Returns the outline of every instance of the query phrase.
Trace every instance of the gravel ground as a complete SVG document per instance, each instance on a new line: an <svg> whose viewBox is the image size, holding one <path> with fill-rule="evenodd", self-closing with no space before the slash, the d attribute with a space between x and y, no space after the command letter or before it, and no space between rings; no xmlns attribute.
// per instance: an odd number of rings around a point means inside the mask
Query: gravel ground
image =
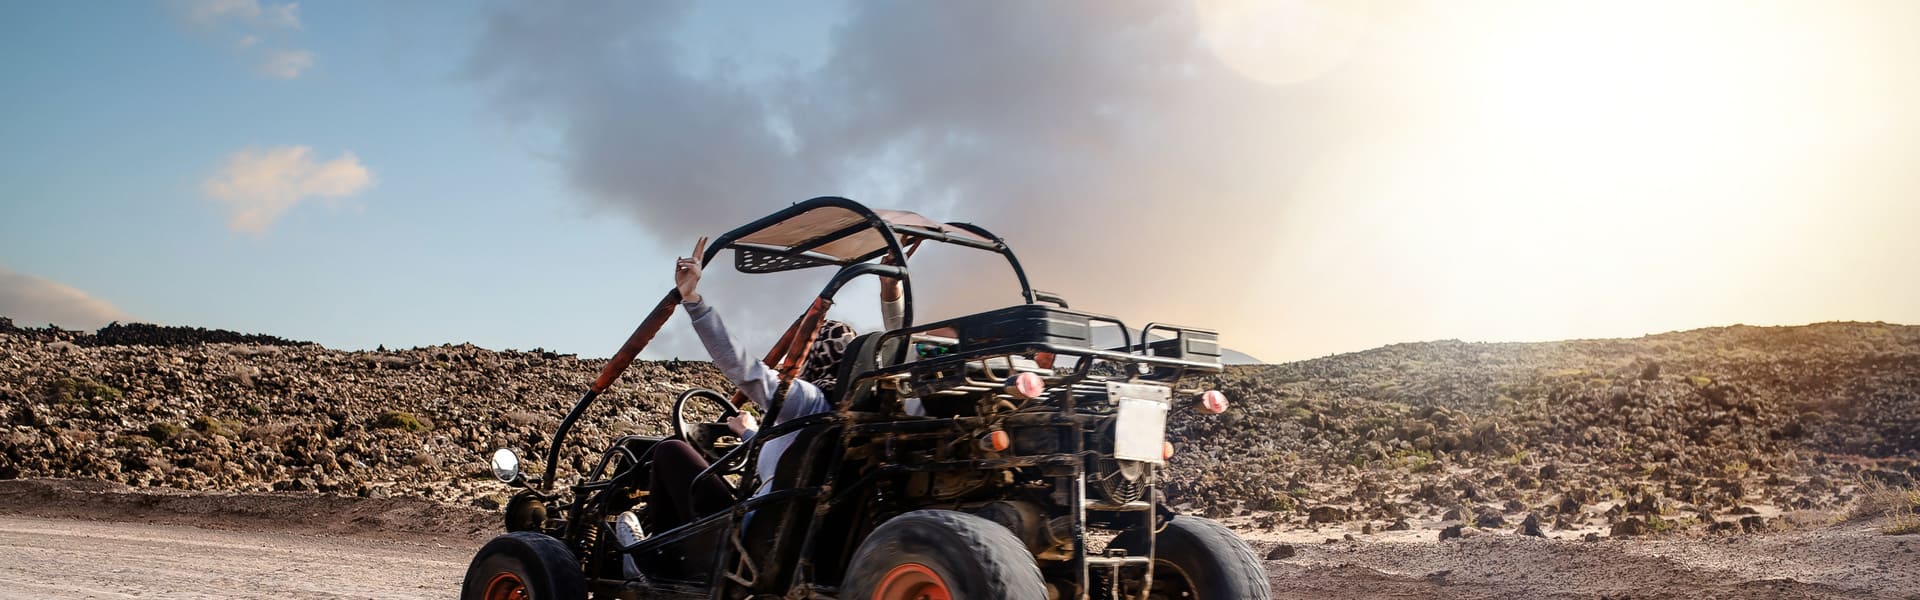
<svg viewBox="0 0 1920 600"><path fill-rule="evenodd" d="M88 484L37 481L0 484L0 597L58 600L89 598L453 598L472 551L490 535L483 514L444 514L450 509L424 501L327 498L308 494L195 494L134 491ZM1277 599L1328 600L1395 598L1482 600L1535 599L1920 599L1920 535L1887 536L1869 522L1786 532L1716 538L1617 539L1594 542L1488 534L1439 543L1423 531L1393 532L1327 544L1289 543L1293 556L1265 561ZM1265 555L1284 542L1276 536L1251 532L1257 550ZM225 511L197 510L195 506L222 506Z"/></svg>
<svg viewBox="0 0 1920 600"><path fill-rule="evenodd" d="M471 556L469 548L404 541L380 541L354 537L292 535L277 531L232 531L147 523L96 522L0 515L0 597L49 600L139 598L322 598L401 599L457 597L459 580Z"/></svg>
<svg viewBox="0 0 1920 600"><path fill-rule="evenodd" d="M1366 598L1503 599L1756 599L1795 598L1920 599L1920 536L1885 536L1871 524L1852 524L1792 532L1720 538L1672 539L1612 539L1590 542L1489 534L1459 541L1435 542L1426 537L1297 546L1294 557L1266 562L1277 599ZM1263 552L1273 545L1257 544Z"/></svg>

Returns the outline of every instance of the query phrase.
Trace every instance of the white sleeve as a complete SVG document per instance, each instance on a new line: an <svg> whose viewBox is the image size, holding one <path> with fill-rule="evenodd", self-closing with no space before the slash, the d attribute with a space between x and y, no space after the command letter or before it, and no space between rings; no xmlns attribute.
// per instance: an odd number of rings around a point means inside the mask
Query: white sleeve
<svg viewBox="0 0 1920 600"><path fill-rule="evenodd" d="M756 405L764 412L770 407L768 401L778 384L778 377L761 361L741 350L727 331L719 314L703 301L691 303L684 303L696 332L702 341L716 367Z"/></svg>
<svg viewBox="0 0 1920 600"><path fill-rule="evenodd" d="M886 300L881 300L881 310L884 328L888 331L896 330L904 327L905 313L905 297L903 293L899 298L890 301Z"/></svg>

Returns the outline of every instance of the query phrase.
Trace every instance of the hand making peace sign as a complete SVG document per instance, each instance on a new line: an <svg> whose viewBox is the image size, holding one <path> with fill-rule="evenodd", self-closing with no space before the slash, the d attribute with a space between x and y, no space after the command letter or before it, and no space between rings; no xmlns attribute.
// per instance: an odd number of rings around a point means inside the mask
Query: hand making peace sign
<svg viewBox="0 0 1920 600"><path fill-rule="evenodd" d="M701 262L709 239L703 236L698 239L694 248L692 258L682 257L677 259L674 275L675 286L680 293L683 302L697 302L701 299L697 291L697 286L702 274Z"/></svg>

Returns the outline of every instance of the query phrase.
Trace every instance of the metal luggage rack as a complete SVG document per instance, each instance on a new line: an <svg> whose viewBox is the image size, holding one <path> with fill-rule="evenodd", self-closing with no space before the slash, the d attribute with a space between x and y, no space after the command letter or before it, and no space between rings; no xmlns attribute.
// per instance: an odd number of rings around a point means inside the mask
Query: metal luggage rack
<svg viewBox="0 0 1920 600"><path fill-rule="evenodd" d="M1047 385L1047 398L1068 391L1083 398L1102 397L1106 394L1104 384L1090 381L1096 364L1103 363L1117 367L1127 378L1157 382L1176 382L1190 374L1217 374L1224 369L1219 363L1150 354L1158 344L1184 344L1192 336L1217 347L1214 331L1154 323L1138 331L1143 337L1157 331L1172 332L1173 337L1150 343L1134 344L1131 331L1117 318L1063 308L1046 307L1049 312L1094 323L1112 323L1123 335L1123 346L1111 349L1017 340L969 348L964 337L955 341L953 353L907 362L904 357L913 340L940 338L927 333L948 329L957 329L981 315L971 315L923 324L883 333L878 347L896 344L892 364L858 375L852 383L859 386L875 380L893 380L897 386L909 386L920 380L938 380L940 389L922 391L921 396L951 396L1001 392L1016 374L1030 372L1042 376ZM1037 364L1033 358L1041 353L1072 360L1071 370L1063 371Z"/></svg>

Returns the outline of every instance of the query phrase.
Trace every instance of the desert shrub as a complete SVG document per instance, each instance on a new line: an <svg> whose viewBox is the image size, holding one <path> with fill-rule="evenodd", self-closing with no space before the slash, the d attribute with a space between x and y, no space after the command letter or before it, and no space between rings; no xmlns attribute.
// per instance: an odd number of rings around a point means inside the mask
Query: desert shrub
<svg viewBox="0 0 1920 600"><path fill-rule="evenodd" d="M389 411L380 414L376 420L376 425L381 428L400 429L409 432L421 432L430 429L430 425L412 413L397 411Z"/></svg>
<svg viewBox="0 0 1920 600"><path fill-rule="evenodd" d="M1736 478L1740 478L1746 476L1750 469L1749 463L1742 461L1731 461L1722 466L1722 472L1729 477Z"/></svg>
<svg viewBox="0 0 1920 600"><path fill-rule="evenodd" d="M293 425L286 423L265 423L245 428L241 433L242 439L249 441L277 441L296 429Z"/></svg>
<svg viewBox="0 0 1920 600"><path fill-rule="evenodd" d="M50 383L50 393L57 402L71 404L90 404L94 400L117 401L122 397L122 392L118 389L85 377L64 377Z"/></svg>
<svg viewBox="0 0 1920 600"><path fill-rule="evenodd" d="M1896 486L1877 479L1867 478L1860 481L1859 496L1850 516L1853 520L1861 520L1888 517L1888 523L1882 527L1882 532L1891 535L1920 533L1920 489Z"/></svg>
<svg viewBox="0 0 1920 600"><path fill-rule="evenodd" d="M117 435L111 439L110 443L118 447L133 449L143 449L152 448L155 444L154 439L144 432L142 433Z"/></svg>
<svg viewBox="0 0 1920 600"><path fill-rule="evenodd" d="M170 423L160 422L156 422L149 425L146 430L146 435L154 441L160 443L164 443L172 439L185 431L185 428Z"/></svg>
<svg viewBox="0 0 1920 600"><path fill-rule="evenodd" d="M206 415L197 417L189 426L193 430L210 435L217 435L231 437L236 429L234 424L222 421Z"/></svg>
<svg viewBox="0 0 1920 600"><path fill-rule="evenodd" d="M1655 533L1663 533L1675 528L1675 523L1657 514L1648 515L1646 522L1649 529Z"/></svg>
<svg viewBox="0 0 1920 600"><path fill-rule="evenodd" d="M1400 466L1413 473L1428 472L1439 469L1439 464L1435 460L1431 452L1425 450L1411 449L1402 449L1395 453L1394 460Z"/></svg>

